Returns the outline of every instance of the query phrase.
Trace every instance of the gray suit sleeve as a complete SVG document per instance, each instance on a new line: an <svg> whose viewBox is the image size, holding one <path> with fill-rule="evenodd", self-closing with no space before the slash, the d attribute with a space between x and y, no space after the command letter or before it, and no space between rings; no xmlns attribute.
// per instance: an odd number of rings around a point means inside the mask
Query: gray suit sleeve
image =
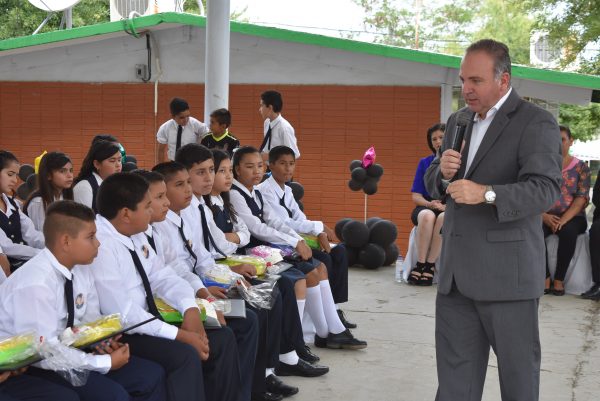
<svg viewBox="0 0 600 401"><path fill-rule="evenodd" d="M423 179L427 191L433 199L441 199L445 194L445 187L441 181L442 177L440 169L440 156L450 145L451 136L448 134L454 130L454 113L447 121L443 142L439 152L428 168Z"/></svg>
<svg viewBox="0 0 600 401"><path fill-rule="evenodd" d="M561 139L558 125L552 116L546 112L539 112L533 116L522 134L518 154L519 167L518 179L516 183L493 186L496 196L496 206L497 218L499 222L510 222L534 215L538 215L550 209L550 208L560 195L562 179L562 166Z"/></svg>

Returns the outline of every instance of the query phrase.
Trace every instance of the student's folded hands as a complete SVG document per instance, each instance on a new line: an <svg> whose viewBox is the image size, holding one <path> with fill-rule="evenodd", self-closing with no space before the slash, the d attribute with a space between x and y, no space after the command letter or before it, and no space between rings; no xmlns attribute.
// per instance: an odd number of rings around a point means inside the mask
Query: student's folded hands
<svg viewBox="0 0 600 401"><path fill-rule="evenodd" d="M256 277L257 272L255 266L248 264L244 263L244 264L237 265L235 266L231 266L230 269L234 272L239 274L249 279Z"/></svg>
<svg viewBox="0 0 600 401"><path fill-rule="evenodd" d="M209 357L209 353L210 351L209 346L208 339L204 333L204 337L199 334L199 333L187 331L181 328L178 332L176 339L177 340L192 346L198 353L202 361L206 361Z"/></svg>
<svg viewBox="0 0 600 401"><path fill-rule="evenodd" d="M312 257L312 251L308 245L303 241L298 241L298 242L295 249L298 253L302 259L306 261Z"/></svg>
<svg viewBox="0 0 600 401"><path fill-rule="evenodd" d="M111 370L116 370L128 363L130 355L129 346L128 344L121 344L122 346L115 350L110 353L111 363Z"/></svg>
<svg viewBox="0 0 600 401"><path fill-rule="evenodd" d="M317 237L321 248L324 252L329 253L330 253L331 249L330 241L328 236L326 232L322 232Z"/></svg>

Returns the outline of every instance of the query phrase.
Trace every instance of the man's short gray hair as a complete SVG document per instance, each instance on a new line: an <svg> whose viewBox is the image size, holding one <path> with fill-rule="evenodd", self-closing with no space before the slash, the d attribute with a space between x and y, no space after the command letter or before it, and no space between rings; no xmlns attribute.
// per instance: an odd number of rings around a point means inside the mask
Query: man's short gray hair
<svg viewBox="0 0 600 401"><path fill-rule="evenodd" d="M503 43L490 39L482 39L470 45L466 50L465 54L480 51L486 52L488 54L493 58L494 62L495 78L498 80L503 73L508 73L511 77L511 60L508 47Z"/></svg>

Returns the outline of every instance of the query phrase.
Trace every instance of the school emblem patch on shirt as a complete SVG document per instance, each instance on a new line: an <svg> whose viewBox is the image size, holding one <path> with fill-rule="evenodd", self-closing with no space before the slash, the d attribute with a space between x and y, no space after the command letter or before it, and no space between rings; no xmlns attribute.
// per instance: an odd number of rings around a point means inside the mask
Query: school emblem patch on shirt
<svg viewBox="0 0 600 401"><path fill-rule="evenodd" d="M83 294L81 293L79 294L78 294L75 300L75 306L77 309L81 309L83 307L85 303L85 299Z"/></svg>
<svg viewBox="0 0 600 401"><path fill-rule="evenodd" d="M147 245L143 245L142 247L142 251L145 258L148 259L149 255L149 251L148 247L145 246Z"/></svg>

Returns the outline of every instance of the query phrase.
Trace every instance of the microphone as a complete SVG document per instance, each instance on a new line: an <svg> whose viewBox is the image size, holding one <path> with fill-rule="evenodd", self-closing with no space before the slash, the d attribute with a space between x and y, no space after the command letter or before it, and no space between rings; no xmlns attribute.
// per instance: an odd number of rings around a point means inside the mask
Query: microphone
<svg viewBox="0 0 600 401"><path fill-rule="evenodd" d="M471 123L472 119L471 114L466 112L460 112L457 116L455 129L451 148L456 151L460 153L462 146L463 142L465 133L468 125Z"/></svg>

